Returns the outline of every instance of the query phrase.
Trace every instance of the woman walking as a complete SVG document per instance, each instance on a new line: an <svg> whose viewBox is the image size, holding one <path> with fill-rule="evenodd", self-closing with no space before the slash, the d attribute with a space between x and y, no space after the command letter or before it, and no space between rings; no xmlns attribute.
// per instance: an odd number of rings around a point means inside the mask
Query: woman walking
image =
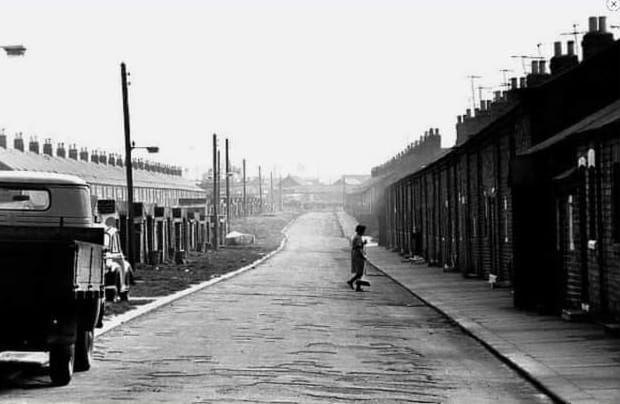
<svg viewBox="0 0 620 404"><path fill-rule="evenodd" d="M355 234L351 240L351 271L355 275L346 283L353 289L354 282L356 286L355 291L363 291L359 282L363 275L366 257L364 249L366 242L363 238L366 228L364 225L357 225L355 229Z"/></svg>

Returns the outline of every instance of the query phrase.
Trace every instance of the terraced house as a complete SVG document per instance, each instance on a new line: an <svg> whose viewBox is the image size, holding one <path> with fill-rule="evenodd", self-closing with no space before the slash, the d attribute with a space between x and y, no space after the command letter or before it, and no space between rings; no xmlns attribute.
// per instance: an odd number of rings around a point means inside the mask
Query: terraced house
<svg viewBox="0 0 620 404"><path fill-rule="evenodd" d="M374 169L372 181L348 195L350 212L375 225L381 245L400 251L404 256L421 256L430 264L461 272L464 276L485 279L495 285L513 288L515 306L562 314L567 318L586 314L597 318L620 320L620 73L620 45L607 30L605 17L590 17L588 31L583 37L581 58L576 54L574 41L555 43L554 56L549 60L534 60L527 77L511 78L510 91L496 92L494 100L481 100L479 107L456 118L457 142L449 151L436 147L413 158L409 149L390 161Z"/></svg>
<svg viewBox="0 0 620 404"><path fill-rule="evenodd" d="M182 168L135 159L134 164L134 203L136 238L136 261L154 263L181 255L188 251L203 249L210 242L212 235L212 209L207 206L206 192L193 181L182 177ZM26 150L22 134L15 135L12 148L7 147L7 137L3 132L0 136L0 170L23 170L72 174L84 179L90 186L94 211L99 221L112 221L121 231L121 238L125 243L126 225L126 203L127 191L124 160L121 156L96 152L89 153L85 148L79 149L73 145L66 148L61 142L55 149L48 138L41 147L37 140L31 139ZM225 216L220 216L219 220L223 221Z"/></svg>

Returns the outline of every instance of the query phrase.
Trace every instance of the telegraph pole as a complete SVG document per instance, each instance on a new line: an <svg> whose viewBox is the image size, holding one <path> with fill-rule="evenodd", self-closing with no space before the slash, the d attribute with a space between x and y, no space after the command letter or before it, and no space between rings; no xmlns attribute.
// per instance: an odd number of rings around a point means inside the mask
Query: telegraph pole
<svg viewBox="0 0 620 404"><path fill-rule="evenodd" d="M343 188L342 189L342 197L343 211L346 211L346 177L344 174L342 177Z"/></svg>
<svg viewBox="0 0 620 404"><path fill-rule="evenodd" d="M213 247L216 251L218 248L219 229L218 210L218 181L217 177L218 175L218 171L217 167L218 163L217 139L217 135L213 133L213 210L214 224Z"/></svg>
<svg viewBox="0 0 620 404"><path fill-rule="evenodd" d="M283 209L282 189L282 182L281 171L279 174L279 210L282 211Z"/></svg>
<svg viewBox="0 0 620 404"><path fill-rule="evenodd" d="M259 206L260 212L262 215L263 211L263 207L262 190L262 180L261 167L260 164L258 168L259 176Z"/></svg>
<svg viewBox="0 0 620 404"><path fill-rule="evenodd" d="M271 171L270 174L270 207L272 213L275 209L275 202L273 190L273 171Z"/></svg>
<svg viewBox="0 0 620 404"><path fill-rule="evenodd" d="M227 222L226 227L226 233L228 233L230 229L230 178L229 155L229 140L230 139L226 138L225 145L225 157L226 183L225 181L226 187L226 218Z"/></svg>
<svg viewBox="0 0 620 404"><path fill-rule="evenodd" d="M246 161L247 160L243 159L243 215L247 217L247 208L246 189Z"/></svg>
<svg viewBox="0 0 620 404"><path fill-rule="evenodd" d="M123 106L124 129L125 145L125 160L127 183L127 219L126 228L127 232L126 245L127 256L131 266L135 271L135 255L134 251L135 243L135 233L133 202L133 184L132 159L131 154L132 148L130 134L130 121L128 95L127 71L124 61L121 65L122 96Z"/></svg>

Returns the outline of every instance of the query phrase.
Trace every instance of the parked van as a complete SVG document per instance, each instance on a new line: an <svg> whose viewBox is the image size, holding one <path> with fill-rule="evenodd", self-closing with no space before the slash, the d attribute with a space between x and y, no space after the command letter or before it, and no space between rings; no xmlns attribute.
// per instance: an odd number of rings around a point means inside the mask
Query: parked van
<svg viewBox="0 0 620 404"><path fill-rule="evenodd" d="M0 269L0 284L2 288L0 295L0 317L3 321L0 336L0 351L49 351L50 378L55 385L68 385L74 371L88 370L92 362L94 327L101 324L104 292L103 273L104 264L103 255L104 230L93 223L89 188L86 182L74 176L24 171L0 171Z"/></svg>

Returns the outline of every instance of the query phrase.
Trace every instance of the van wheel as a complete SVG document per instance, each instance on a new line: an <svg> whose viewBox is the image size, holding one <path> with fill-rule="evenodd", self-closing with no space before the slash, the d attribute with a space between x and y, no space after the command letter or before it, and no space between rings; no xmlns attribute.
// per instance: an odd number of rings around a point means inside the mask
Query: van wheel
<svg viewBox="0 0 620 404"><path fill-rule="evenodd" d="M77 337L76 341L75 350L74 371L78 372L82 371L86 371L90 369L93 359L94 335L93 331L87 330L85 331L79 331Z"/></svg>
<svg viewBox="0 0 620 404"><path fill-rule="evenodd" d="M68 384L71 380L74 368L74 355L75 347L72 343L68 345L56 345L51 347L49 357L50 375L53 385L58 386L63 386Z"/></svg>

